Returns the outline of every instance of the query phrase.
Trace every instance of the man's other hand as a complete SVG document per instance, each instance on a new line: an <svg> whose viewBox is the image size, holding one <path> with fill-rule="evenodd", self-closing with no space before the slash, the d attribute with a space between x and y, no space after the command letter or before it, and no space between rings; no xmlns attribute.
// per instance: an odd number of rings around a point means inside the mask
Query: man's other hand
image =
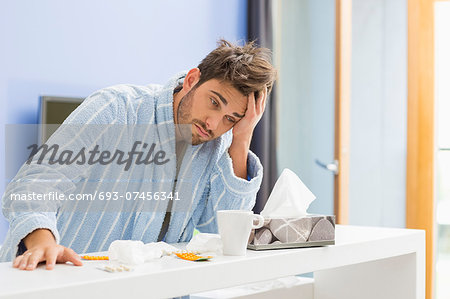
<svg viewBox="0 0 450 299"><path fill-rule="evenodd" d="M82 264L80 257L71 249L57 244L51 232L46 229L38 229L29 234L24 240L26 246L28 250L21 255L16 257L16 258L13 262L13 267L22 270L34 270L39 262L46 262L46 270L53 270L55 263L60 263L71 262L76 266L81 266Z"/></svg>

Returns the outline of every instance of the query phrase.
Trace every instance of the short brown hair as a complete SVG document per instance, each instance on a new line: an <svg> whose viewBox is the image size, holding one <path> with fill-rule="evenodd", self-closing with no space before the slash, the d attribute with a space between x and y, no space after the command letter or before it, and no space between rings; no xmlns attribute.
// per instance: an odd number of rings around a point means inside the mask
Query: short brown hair
<svg viewBox="0 0 450 299"><path fill-rule="evenodd" d="M276 78L276 71L272 64L271 51L266 48L258 47L254 41L249 42L242 46L235 45L223 39L218 41L218 47L207 55L198 66L201 73L198 85L212 79L222 80L228 82L245 96L255 92L257 97L266 86L269 94Z"/></svg>

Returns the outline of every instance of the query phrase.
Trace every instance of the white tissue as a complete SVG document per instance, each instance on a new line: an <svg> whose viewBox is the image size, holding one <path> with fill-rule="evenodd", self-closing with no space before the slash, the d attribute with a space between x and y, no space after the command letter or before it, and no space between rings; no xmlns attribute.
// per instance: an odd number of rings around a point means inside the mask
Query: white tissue
<svg viewBox="0 0 450 299"><path fill-rule="evenodd" d="M298 218L307 215L307 210L312 201L314 201L316 197L305 185L294 172L286 168L282 172L280 176L276 182L274 187L263 210L259 213L266 218Z"/></svg>
<svg viewBox="0 0 450 299"><path fill-rule="evenodd" d="M214 234L204 233L200 233L195 235L187 245L186 248L189 251L197 252L202 253L213 253L222 254L222 242L219 234Z"/></svg>
<svg viewBox="0 0 450 299"><path fill-rule="evenodd" d="M112 261L117 261L121 263L132 265L136 265L144 263L149 261L153 259L157 259L162 257L163 255L167 255L174 251L178 250L177 248L164 242L152 243L145 244L141 241L125 240L117 240L112 242L108 250L109 259Z"/></svg>

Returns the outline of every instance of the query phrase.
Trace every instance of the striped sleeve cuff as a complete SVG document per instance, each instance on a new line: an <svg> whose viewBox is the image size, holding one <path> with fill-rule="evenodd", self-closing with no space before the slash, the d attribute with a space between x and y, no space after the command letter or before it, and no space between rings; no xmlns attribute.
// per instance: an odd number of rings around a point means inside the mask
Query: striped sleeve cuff
<svg viewBox="0 0 450 299"><path fill-rule="evenodd" d="M243 195L256 194L258 191L262 182L263 170L262 166L257 156L253 152L249 151L247 162L247 171L248 175L246 180L236 176L233 169L232 160L227 150L225 152L219 160L217 166L218 166L219 174L225 186L229 191L238 195Z"/></svg>
<svg viewBox="0 0 450 299"><path fill-rule="evenodd" d="M27 235L37 229L47 229L51 231L58 245L60 241L60 237L56 225L56 221L54 213L47 213L52 215L47 215L44 213L27 213L27 214L16 217L10 226L12 239L11 245L12 255L14 257L22 254L26 249L22 241Z"/></svg>

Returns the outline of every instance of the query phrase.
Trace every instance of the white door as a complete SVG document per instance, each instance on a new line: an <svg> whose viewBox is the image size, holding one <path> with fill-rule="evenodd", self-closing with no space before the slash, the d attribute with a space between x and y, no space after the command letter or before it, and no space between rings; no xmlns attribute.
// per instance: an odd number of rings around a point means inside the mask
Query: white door
<svg viewBox="0 0 450 299"><path fill-rule="evenodd" d="M293 170L317 197L307 212L334 215L334 174L333 170L334 150L334 137L335 66L335 0L285 0L277 2L275 22L275 62L279 71L278 100L278 166L280 173L285 167Z"/></svg>

